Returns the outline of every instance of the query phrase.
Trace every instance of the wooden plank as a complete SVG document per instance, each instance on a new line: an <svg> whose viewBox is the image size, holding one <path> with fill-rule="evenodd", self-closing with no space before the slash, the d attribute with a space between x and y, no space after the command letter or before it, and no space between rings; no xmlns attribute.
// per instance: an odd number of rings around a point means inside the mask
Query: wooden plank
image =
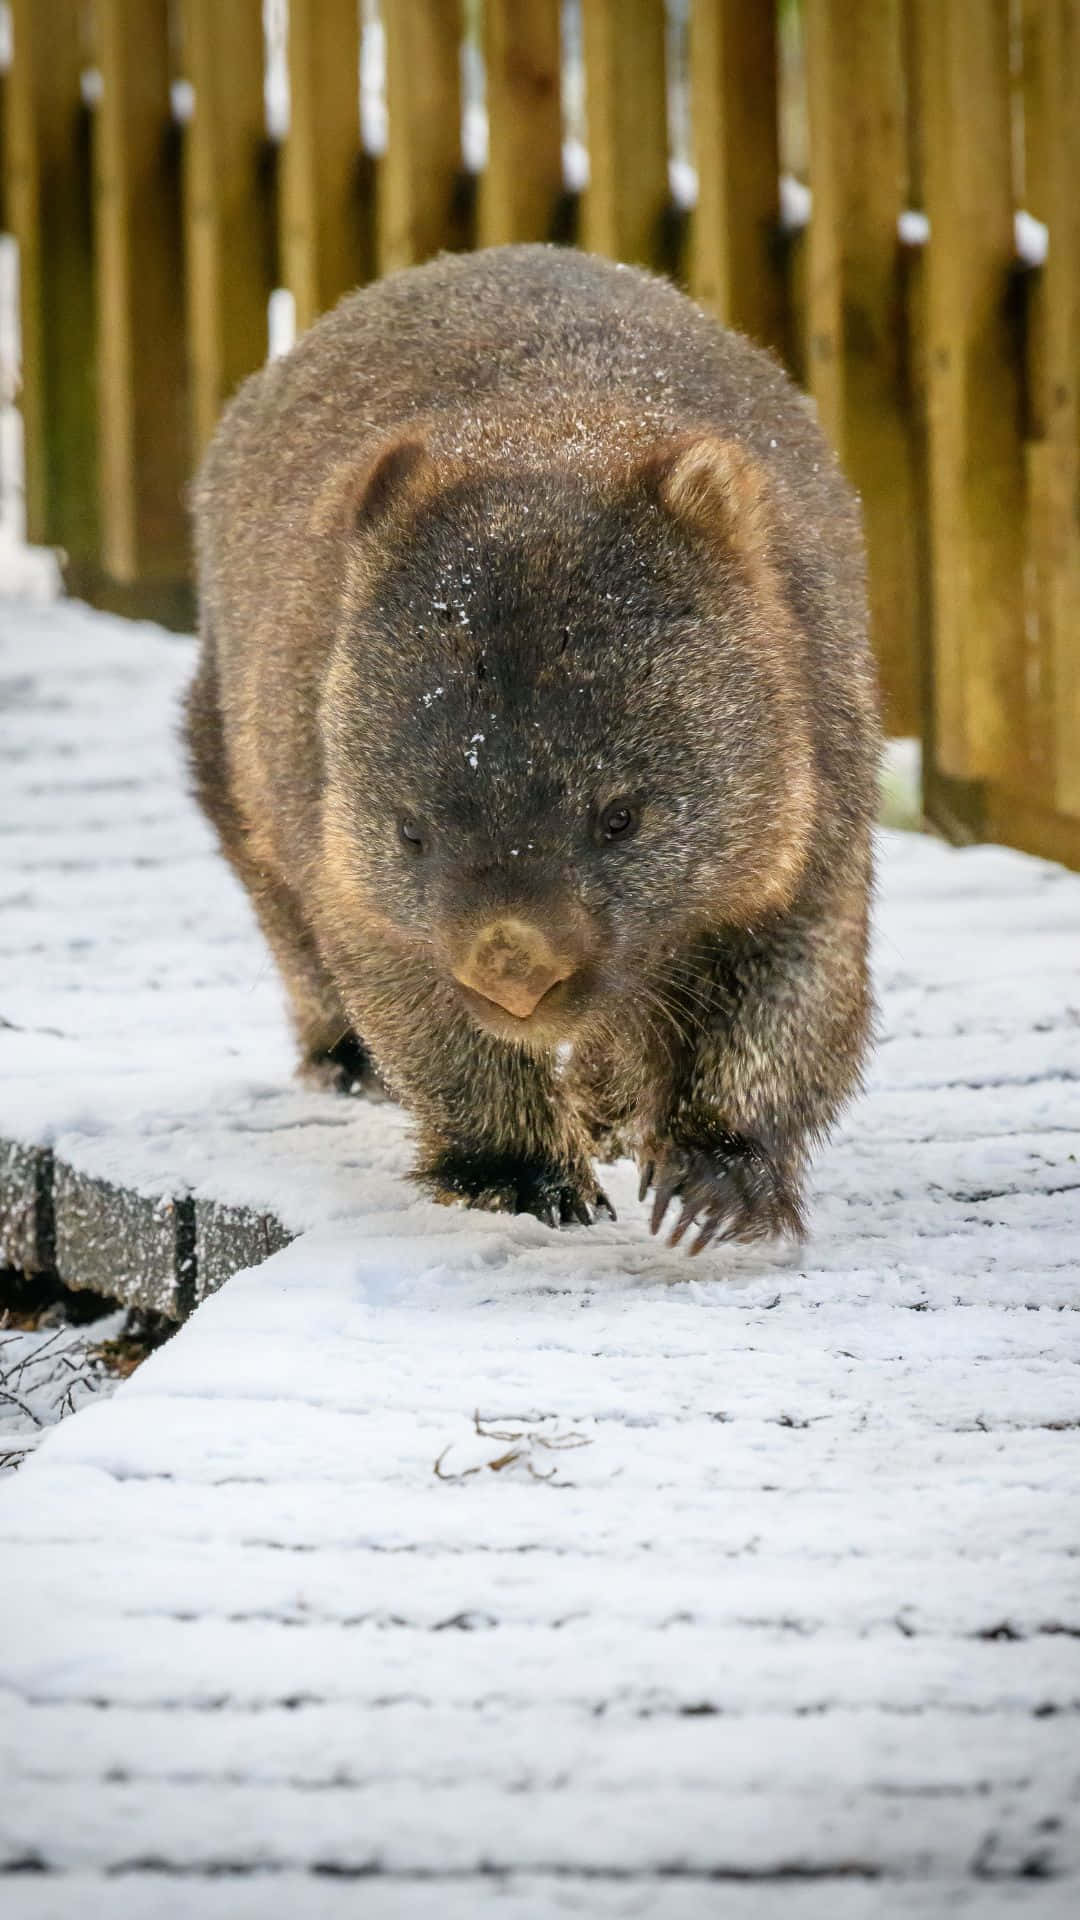
<svg viewBox="0 0 1080 1920"><path fill-rule="evenodd" d="M429 258L441 249L465 244L457 193L462 176L460 58L462 23L460 0L397 0L383 11L386 50L387 148L380 167L377 191L377 251L379 272L383 274Z"/></svg>
<svg viewBox="0 0 1080 1920"><path fill-rule="evenodd" d="M1056 861L1080 871L1080 819L1073 812L1045 806L1026 792L1015 791L997 783L989 783L985 789L985 804L980 838L999 842L1044 859Z"/></svg>
<svg viewBox="0 0 1080 1920"><path fill-rule="evenodd" d="M939 770L936 755L933 688L935 668L932 595L930 591L931 559L928 456L927 445L928 394L925 246L909 245L902 247L903 307L906 314L913 493L912 531L919 589L916 599L916 640L921 688L920 732L922 751L922 809L925 819L950 841L964 845L985 837L985 797L982 783L951 780ZM914 186L913 199L918 208L918 186Z"/></svg>
<svg viewBox="0 0 1080 1920"><path fill-rule="evenodd" d="M359 124L359 26L357 0L290 0L288 34L290 121L282 156L281 187L281 254L284 281L295 297L297 330L302 330L346 292L370 276L371 262L366 248Z"/></svg>
<svg viewBox="0 0 1080 1920"><path fill-rule="evenodd" d="M1049 226L1049 246L1045 264L1035 273L1030 291L1028 492L1028 678L1037 717L1035 780L1043 805L1080 817L1080 361L1080 21L1071 0L1025 0L1023 59L1026 148L1025 200L1028 210Z"/></svg>
<svg viewBox="0 0 1080 1920"><path fill-rule="evenodd" d="M925 268L927 326L928 442L933 643L934 754L941 773L959 779L1011 778L1021 785L1026 758L1022 575L1024 495L1021 437L1021 367L1011 310L1013 243L1008 9L997 0L968 0L964 7L940 6L937 0L912 0L919 74L925 202L931 233Z"/></svg>
<svg viewBox="0 0 1080 1920"><path fill-rule="evenodd" d="M182 16L184 71L194 90L194 108L184 139L184 177L187 315L194 452L196 459L205 448L225 402L240 381L264 361L267 347L267 303L272 287L265 164L264 49L261 0L184 0Z"/></svg>
<svg viewBox="0 0 1080 1920"><path fill-rule="evenodd" d="M918 655L921 686L922 809L925 820L950 841L965 845L986 837L985 791L981 782L951 780L938 766L936 751L933 624L928 436L929 388L925 244L906 243L901 246L902 304L906 319L907 380L910 402L909 422L913 451L913 533L920 590L916 602ZM908 206L915 212L924 212L923 121L918 31L912 0L904 0L902 24L905 89L905 135Z"/></svg>
<svg viewBox="0 0 1080 1920"><path fill-rule="evenodd" d="M27 537L33 542L58 545L77 561L95 552L97 541L96 411L93 374L94 298L91 262L91 215L88 176L88 116L81 99L80 75L84 60L80 0L54 0L46 7L29 0L12 0L13 64L6 83L4 171L7 222L19 246L21 380Z"/></svg>
<svg viewBox="0 0 1080 1920"><path fill-rule="evenodd" d="M95 131L95 232L97 248L100 469L103 566L116 582L174 583L187 573L188 543L183 491L190 471L181 239L179 143L170 115L169 21L166 0L96 0L102 92Z"/></svg>
<svg viewBox="0 0 1080 1920"><path fill-rule="evenodd" d="M479 183L476 235L480 246L550 239L562 189L562 118L560 84L560 0L485 0L483 13L489 143L488 161Z"/></svg>
<svg viewBox="0 0 1080 1920"><path fill-rule="evenodd" d="M779 232L778 52L775 11L771 6L746 7L742 0L695 0L690 17L690 67L694 156L698 179L698 197L691 224L688 266L689 290L723 322L782 352L788 334Z"/></svg>
<svg viewBox="0 0 1080 1920"><path fill-rule="evenodd" d="M583 0L583 30L589 182L583 197L581 220L582 243L587 250L635 264L656 265L663 250L663 221L669 199L664 0Z"/></svg>
<svg viewBox="0 0 1080 1920"><path fill-rule="evenodd" d="M186 1197L156 1199L76 1171L60 1162L55 1171L56 1268L65 1285L74 1290L87 1290L176 1319L184 1318L194 1305L195 1265L193 1202Z"/></svg>
<svg viewBox="0 0 1080 1920"><path fill-rule="evenodd" d="M898 218L905 204L906 167L900 0L882 0L871 8L856 0L806 0L806 44L813 209L809 233L807 338L809 383L822 425L861 496L869 556L872 629L883 688L886 728L895 735L919 731L921 700L914 474Z"/></svg>

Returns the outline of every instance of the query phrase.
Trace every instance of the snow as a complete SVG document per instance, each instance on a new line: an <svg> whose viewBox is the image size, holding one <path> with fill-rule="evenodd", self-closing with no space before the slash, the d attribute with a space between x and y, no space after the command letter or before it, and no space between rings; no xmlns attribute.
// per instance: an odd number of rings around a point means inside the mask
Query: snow
<svg viewBox="0 0 1080 1920"><path fill-rule="evenodd" d="M59 588L59 570L55 554L45 549L24 545L25 513L22 485L23 465L22 415L15 403L19 381L18 304L18 245L11 235L0 233L0 590L42 602L55 598ZM0 6L0 73L5 61L4 31L10 33L10 18Z"/></svg>
<svg viewBox="0 0 1080 1920"><path fill-rule="evenodd" d="M1044 266L1048 257L1050 238L1048 226L1023 208L1013 212L1015 258L1025 267L1036 268ZM813 190L789 172L780 177L779 204L781 229L788 232L797 232L809 226L812 216ZM922 209L906 208L897 217L897 236L902 246L923 247L930 243L931 225L928 215ZM686 178L681 184L684 197L680 204L693 205L696 198L696 181L688 184L692 169L686 169Z"/></svg>
<svg viewBox="0 0 1080 1920"><path fill-rule="evenodd" d="M881 776L880 817L884 824L897 827L916 828L922 823L922 743L916 738L898 738L887 741Z"/></svg>
<svg viewBox="0 0 1080 1920"><path fill-rule="evenodd" d="M911 247L919 247L928 245L930 235L930 224L928 216L921 209L903 209L898 217L898 237L903 245Z"/></svg>
<svg viewBox="0 0 1080 1920"><path fill-rule="evenodd" d="M1049 227L1024 209L1017 209L1014 215L1014 241L1017 258L1028 267L1041 267L1045 265L1049 254Z"/></svg>
<svg viewBox="0 0 1080 1920"><path fill-rule="evenodd" d="M295 296L289 289L280 287L273 290L268 299L268 359L281 358L295 343L297 333Z"/></svg>
<svg viewBox="0 0 1080 1920"><path fill-rule="evenodd" d="M92 1395L112 1391L117 1379L103 1364L96 1351L102 1342L121 1335L125 1314L112 1313L88 1325L66 1324L61 1314L43 1315L39 1324L25 1327L10 1325L0 1311L0 1475L19 1466L53 1424L85 1405Z"/></svg>
<svg viewBox="0 0 1080 1920"><path fill-rule="evenodd" d="M779 190L779 207L781 228L787 232L796 232L808 226L812 209L812 195L810 187L789 172L783 172L780 177Z"/></svg>
<svg viewBox="0 0 1080 1920"><path fill-rule="evenodd" d="M628 1875L625 1884L606 1884L596 1876L583 1883L540 1873L516 1876L511 1884L493 1873L468 1887L467 1904L456 1909L480 1920L490 1914L501 1920L643 1920L706 1920L716 1914L730 1920L818 1920L904 1920L928 1913L926 1888L852 1880L820 1886L747 1887L736 1884L713 1885L671 1873L646 1888ZM381 1880L363 1874L361 1888L342 1876L276 1875L269 1885L265 1876L200 1881L195 1891L187 1880L158 1877L149 1896L146 1876L140 1874L101 1883L87 1876L67 1876L58 1884L26 1882L20 1887L20 1920L108 1920L243 1920L264 1920L268 1912L287 1914L291 1920L445 1920L450 1912L445 1881ZM950 1893L949 1913L970 1916L970 1920L1016 1920L1017 1915L1045 1916L1053 1911L1053 1897L1040 1882L995 1886L986 1876L968 1890Z"/></svg>
<svg viewBox="0 0 1080 1920"><path fill-rule="evenodd" d="M869 1084L818 1167L808 1245L684 1256L650 1241L627 1165L604 1177L621 1216L587 1231L433 1207L407 1185L408 1122L395 1110L297 1088L280 992L244 901L181 786L175 704L192 665L191 644L71 606L0 602L0 1136L49 1143L67 1163L150 1194L193 1192L272 1209L301 1237L258 1269L237 1275L117 1391L54 1427L0 1490L0 1853L6 1918L243 1916L626 1915L845 1920L892 1913L1066 1916L1076 1911L1080 1592L1076 1513L1080 1340L1080 877L998 848L951 851L917 835L883 834L876 942L882 1033Z"/></svg>

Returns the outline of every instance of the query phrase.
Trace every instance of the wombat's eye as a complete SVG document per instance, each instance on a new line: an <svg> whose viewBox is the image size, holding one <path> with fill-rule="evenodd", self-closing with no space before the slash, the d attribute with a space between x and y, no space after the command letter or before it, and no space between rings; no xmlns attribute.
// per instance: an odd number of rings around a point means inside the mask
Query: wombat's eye
<svg viewBox="0 0 1080 1920"><path fill-rule="evenodd" d="M618 799L603 810L598 825L600 839L605 842L628 839L636 831L640 817L640 809L630 800Z"/></svg>
<svg viewBox="0 0 1080 1920"><path fill-rule="evenodd" d="M414 853L421 853L424 849L424 837L421 827L414 817L410 815L404 815L399 818L398 825L398 835L402 843Z"/></svg>

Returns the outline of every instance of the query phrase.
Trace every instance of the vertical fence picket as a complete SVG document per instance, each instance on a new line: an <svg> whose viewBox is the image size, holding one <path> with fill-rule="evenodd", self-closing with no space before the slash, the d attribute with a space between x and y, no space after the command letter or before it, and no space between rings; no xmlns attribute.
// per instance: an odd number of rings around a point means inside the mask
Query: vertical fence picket
<svg viewBox="0 0 1080 1920"><path fill-rule="evenodd" d="M911 639L916 655L920 706L917 728L921 746L921 805L924 818L933 820L944 833L956 828L956 837L970 837L980 807L980 789L964 786L953 800L952 785L937 771L933 721L933 609L928 438L929 403L928 342L925 239L909 238L901 244L900 256L908 426L911 447L912 531L917 588L913 606L915 624ZM907 210L921 225L925 222L922 97L916 0L902 0L901 41L904 82L904 133Z"/></svg>
<svg viewBox="0 0 1080 1920"><path fill-rule="evenodd" d="M266 357L267 303L272 286L270 233L263 182L265 175L264 51L261 0L183 0L184 70L194 89L194 109L185 134L184 199L188 333L194 453L203 451L230 392Z"/></svg>
<svg viewBox="0 0 1080 1920"><path fill-rule="evenodd" d="M1027 172L1025 207L1048 226L1049 242L1045 263L1037 269L1030 301L1032 320L1029 375L1031 437L1026 448L1030 510L1029 519L1029 671L1040 692L1039 762L1034 770L1043 804L1072 816L1080 816L1080 195L1080 19L1069 0L1026 0L1024 16L1024 90Z"/></svg>
<svg viewBox="0 0 1080 1920"><path fill-rule="evenodd" d="M898 219L904 205L905 155L900 0L880 0L871 8L856 0L807 0L806 16L810 151L813 198L808 261L808 377L821 420L862 500L870 564L871 625L882 679L888 731L901 734L918 732L920 705L913 455L905 374L906 354Z"/></svg>
<svg viewBox="0 0 1080 1920"><path fill-rule="evenodd" d="M934 765L946 776L967 781L1020 777L1025 760L1022 587L1024 498L1021 441L1021 380L1012 304L1013 246L1008 10L999 0L968 0L963 8L913 0L925 198L931 233L925 263L927 418L933 635L932 684Z"/></svg>
<svg viewBox="0 0 1080 1920"><path fill-rule="evenodd" d="M560 85L560 0L486 0L483 8L488 127L488 160L478 185L477 240L482 246L549 238L562 188L562 119Z"/></svg>
<svg viewBox="0 0 1080 1920"><path fill-rule="evenodd" d="M589 178L582 205L582 243L588 250L636 264L655 265L662 253L662 219L669 199L664 0L583 0L583 33Z"/></svg>
<svg viewBox="0 0 1080 1920"><path fill-rule="evenodd" d="M384 10L388 144L380 167L377 208L377 245L379 272L384 273L425 260L444 247L460 246L465 238L457 194L462 179L460 61L462 22L459 0L393 0Z"/></svg>
<svg viewBox="0 0 1080 1920"><path fill-rule="evenodd" d="M365 240L359 112L359 21L357 0L289 0L288 36L289 126L282 153L280 187L280 248L283 280L295 298L297 331L303 330L348 290L370 275L371 263Z"/></svg>
<svg viewBox="0 0 1080 1920"><path fill-rule="evenodd" d="M80 96L82 0L53 0L48 8L29 0L12 0L13 64L6 83L4 158L6 217L19 248L22 413L27 537L32 541L62 546L77 569L96 554L98 536L96 426L93 355L94 311L88 159L89 118Z"/></svg>
<svg viewBox="0 0 1080 1920"><path fill-rule="evenodd" d="M171 118L167 0L96 0L102 92L95 128L95 233L97 250L99 415L103 568L112 582L142 586L165 618L174 592L180 599L189 558L183 492L190 469L181 237L179 143Z"/></svg>
<svg viewBox="0 0 1080 1920"><path fill-rule="evenodd" d="M781 352L788 336L779 242L779 152L776 11L769 5L746 7L741 0L694 0L690 16L690 71L694 157L698 179L698 195L691 226L688 268L689 291L723 321Z"/></svg>

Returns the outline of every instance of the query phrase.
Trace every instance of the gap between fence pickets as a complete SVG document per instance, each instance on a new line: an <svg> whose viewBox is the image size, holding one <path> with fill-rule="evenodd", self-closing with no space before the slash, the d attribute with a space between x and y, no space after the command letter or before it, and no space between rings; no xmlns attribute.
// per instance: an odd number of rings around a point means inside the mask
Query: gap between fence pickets
<svg viewBox="0 0 1080 1920"><path fill-rule="evenodd" d="M1035 268L1045 265L1049 252L1050 236L1048 226L1025 209L1017 209L1014 214L1014 248L1017 261L1025 267ZM779 202L781 228L787 232L797 232L808 226L812 216L813 190L791 173L781 175ZM904 246L921 247L930 243L931 227L928 215L922 209L906 208L897 216L897 237ZM692 206L696 198L696 179L686 204Z"/></svg>
<svg viewBox="0 0 1080 1920"><path fill-rule="evenodd" d="M56 1157L49 1148L0 1139L0 1265L28 1275L53 1272L72 1291L90 1291L132 1307L180 1320L235 1272L258 1265L295 1237L274 1214L180 1192L171 1196L151 1196L83 1173Z"/></svg>

